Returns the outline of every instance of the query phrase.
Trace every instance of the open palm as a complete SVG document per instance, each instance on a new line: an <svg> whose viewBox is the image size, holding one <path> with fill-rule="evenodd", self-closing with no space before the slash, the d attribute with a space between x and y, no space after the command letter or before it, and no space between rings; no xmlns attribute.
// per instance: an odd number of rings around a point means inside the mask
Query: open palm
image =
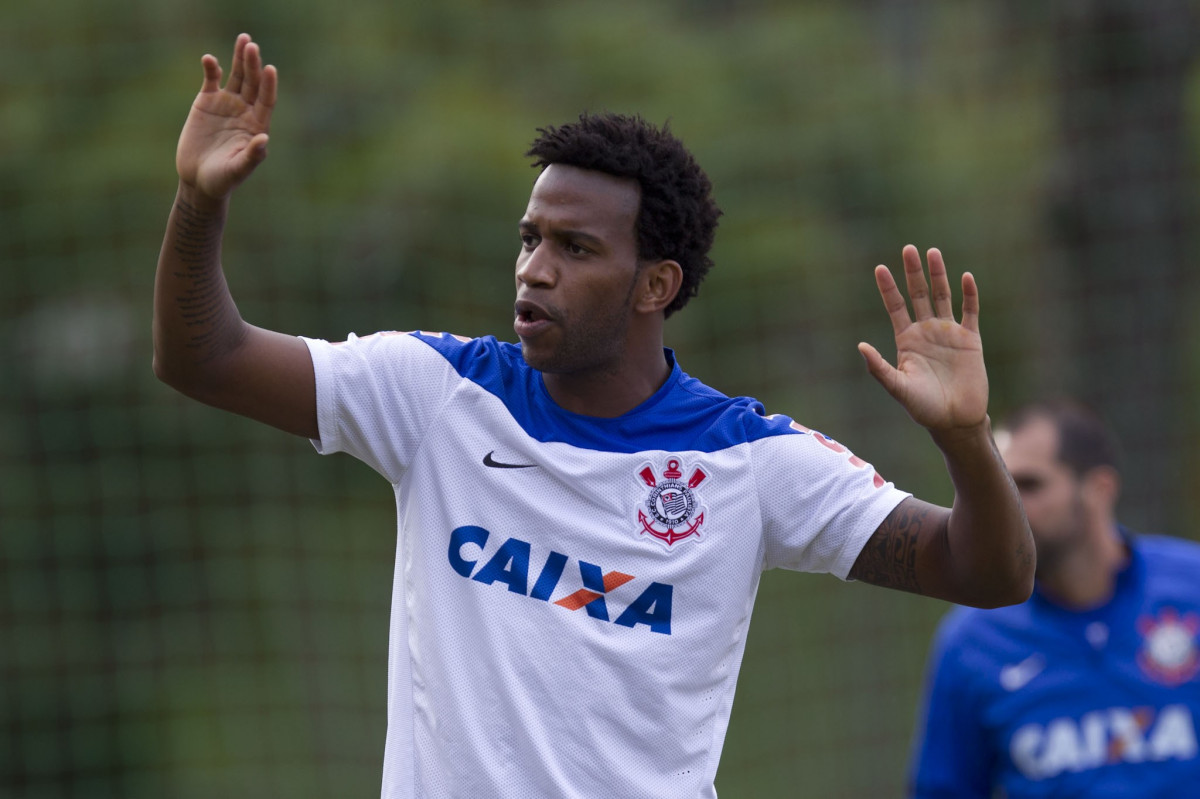
<svg viewBox="0 0 1200 799"><path fill-rule="evenodd" d="M276 101L277 73L273 66L263 67L259 48L247 34L241 34L236 41L229 81L224 88L220 87L222 72L215 56L205 55L202 59L204 78L202 88L195 100L181 134L176 153L176 165L180 179L212 198L223 198L242 182L265 157L271 115Z"/></svg>
<svg viewBox="0 0 1200 799"><path fill-rule="evenodd" d="M988 386L978 322L979 308L978 290L972 275L965 272L962 279L963 302L961 323L954 318L949 280L941 254L936 248L928 250L929 279L927 283L919 252L909 244L903 251L904 268L912 315L889 269L881 265L875 269L876 282L893 327L897 351L896 366L889 364L874 347L865 343L858 345L870 372L905 409L916 422L933 431L947 431L979 425L987 418Z"/></svg>

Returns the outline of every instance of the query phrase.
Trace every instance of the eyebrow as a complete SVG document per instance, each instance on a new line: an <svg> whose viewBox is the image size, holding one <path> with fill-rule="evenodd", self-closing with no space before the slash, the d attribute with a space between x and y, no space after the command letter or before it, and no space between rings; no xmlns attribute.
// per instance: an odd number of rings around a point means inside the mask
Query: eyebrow
<svg viewBox="0 0 1200 799"><path fill-rule="evenodd" d="M581 230L570 228L556 228L552 232L554 238L561 240L569 239L586 242L596 246L605 246L605 240L595 235ZM538 225L531 221L523 219L517 224L520 230L525 231L540 232Z"/></svg>

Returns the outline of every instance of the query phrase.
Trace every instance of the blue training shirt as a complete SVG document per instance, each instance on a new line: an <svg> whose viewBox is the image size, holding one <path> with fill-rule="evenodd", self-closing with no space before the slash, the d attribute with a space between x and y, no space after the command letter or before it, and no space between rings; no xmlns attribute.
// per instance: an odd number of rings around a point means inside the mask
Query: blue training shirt
<svg viewBox="0 0 1200 799"><path fill-rule="evenodd" d="M1055 604L1039 591L1021 605L991 610L958 608L942 622L931 654L923 714L916 744L908 794L919 799L967 799L1055 797L1190 799L1200 796L1197 720L1200 716L1200 545L1179 539L1133 535L1122 529L1130 545L1131 560L1117 578L1114 596L1104 606L1078 613Z"/></svg>

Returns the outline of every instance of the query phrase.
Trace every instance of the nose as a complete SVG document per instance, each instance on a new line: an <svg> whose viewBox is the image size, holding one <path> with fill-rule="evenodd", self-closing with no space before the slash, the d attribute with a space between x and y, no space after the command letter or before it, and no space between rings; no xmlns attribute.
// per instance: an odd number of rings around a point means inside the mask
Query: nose
<svg viewBox="0 0 1200 799"><path fill-rule="evenodd" d="M522 250L517 259L516 280L520 284L532 287L552 287L556 279L557 271L548 245L543 241L537 244L532 250Z"/></svg>

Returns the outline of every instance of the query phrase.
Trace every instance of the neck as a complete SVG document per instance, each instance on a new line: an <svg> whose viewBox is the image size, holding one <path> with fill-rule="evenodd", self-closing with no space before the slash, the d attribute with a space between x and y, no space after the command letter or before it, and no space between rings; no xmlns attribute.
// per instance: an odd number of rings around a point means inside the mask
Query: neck
<svg viewBox="0 0 1200 799"><path fill-rule="evenodd" d="M1098 532L1085 546L1078 547L1063 557L1050 573L1039 577L1040 589L1054 601L1071 609L1084 610L1102 605L1112 597L1117 574L1128 561L1129 554L1113 523Z"/></svg>
<svg viewBox="0 0 1200 799"><path fill-rule="evenodd" d="M606 418L613 418L624 414L646 401L665 383L671 371L660 342L653 350L646 348L636 357L623 357L619 364L566 374L543 373L543 380L552 399L565 410L582 415Z"/></svg>

